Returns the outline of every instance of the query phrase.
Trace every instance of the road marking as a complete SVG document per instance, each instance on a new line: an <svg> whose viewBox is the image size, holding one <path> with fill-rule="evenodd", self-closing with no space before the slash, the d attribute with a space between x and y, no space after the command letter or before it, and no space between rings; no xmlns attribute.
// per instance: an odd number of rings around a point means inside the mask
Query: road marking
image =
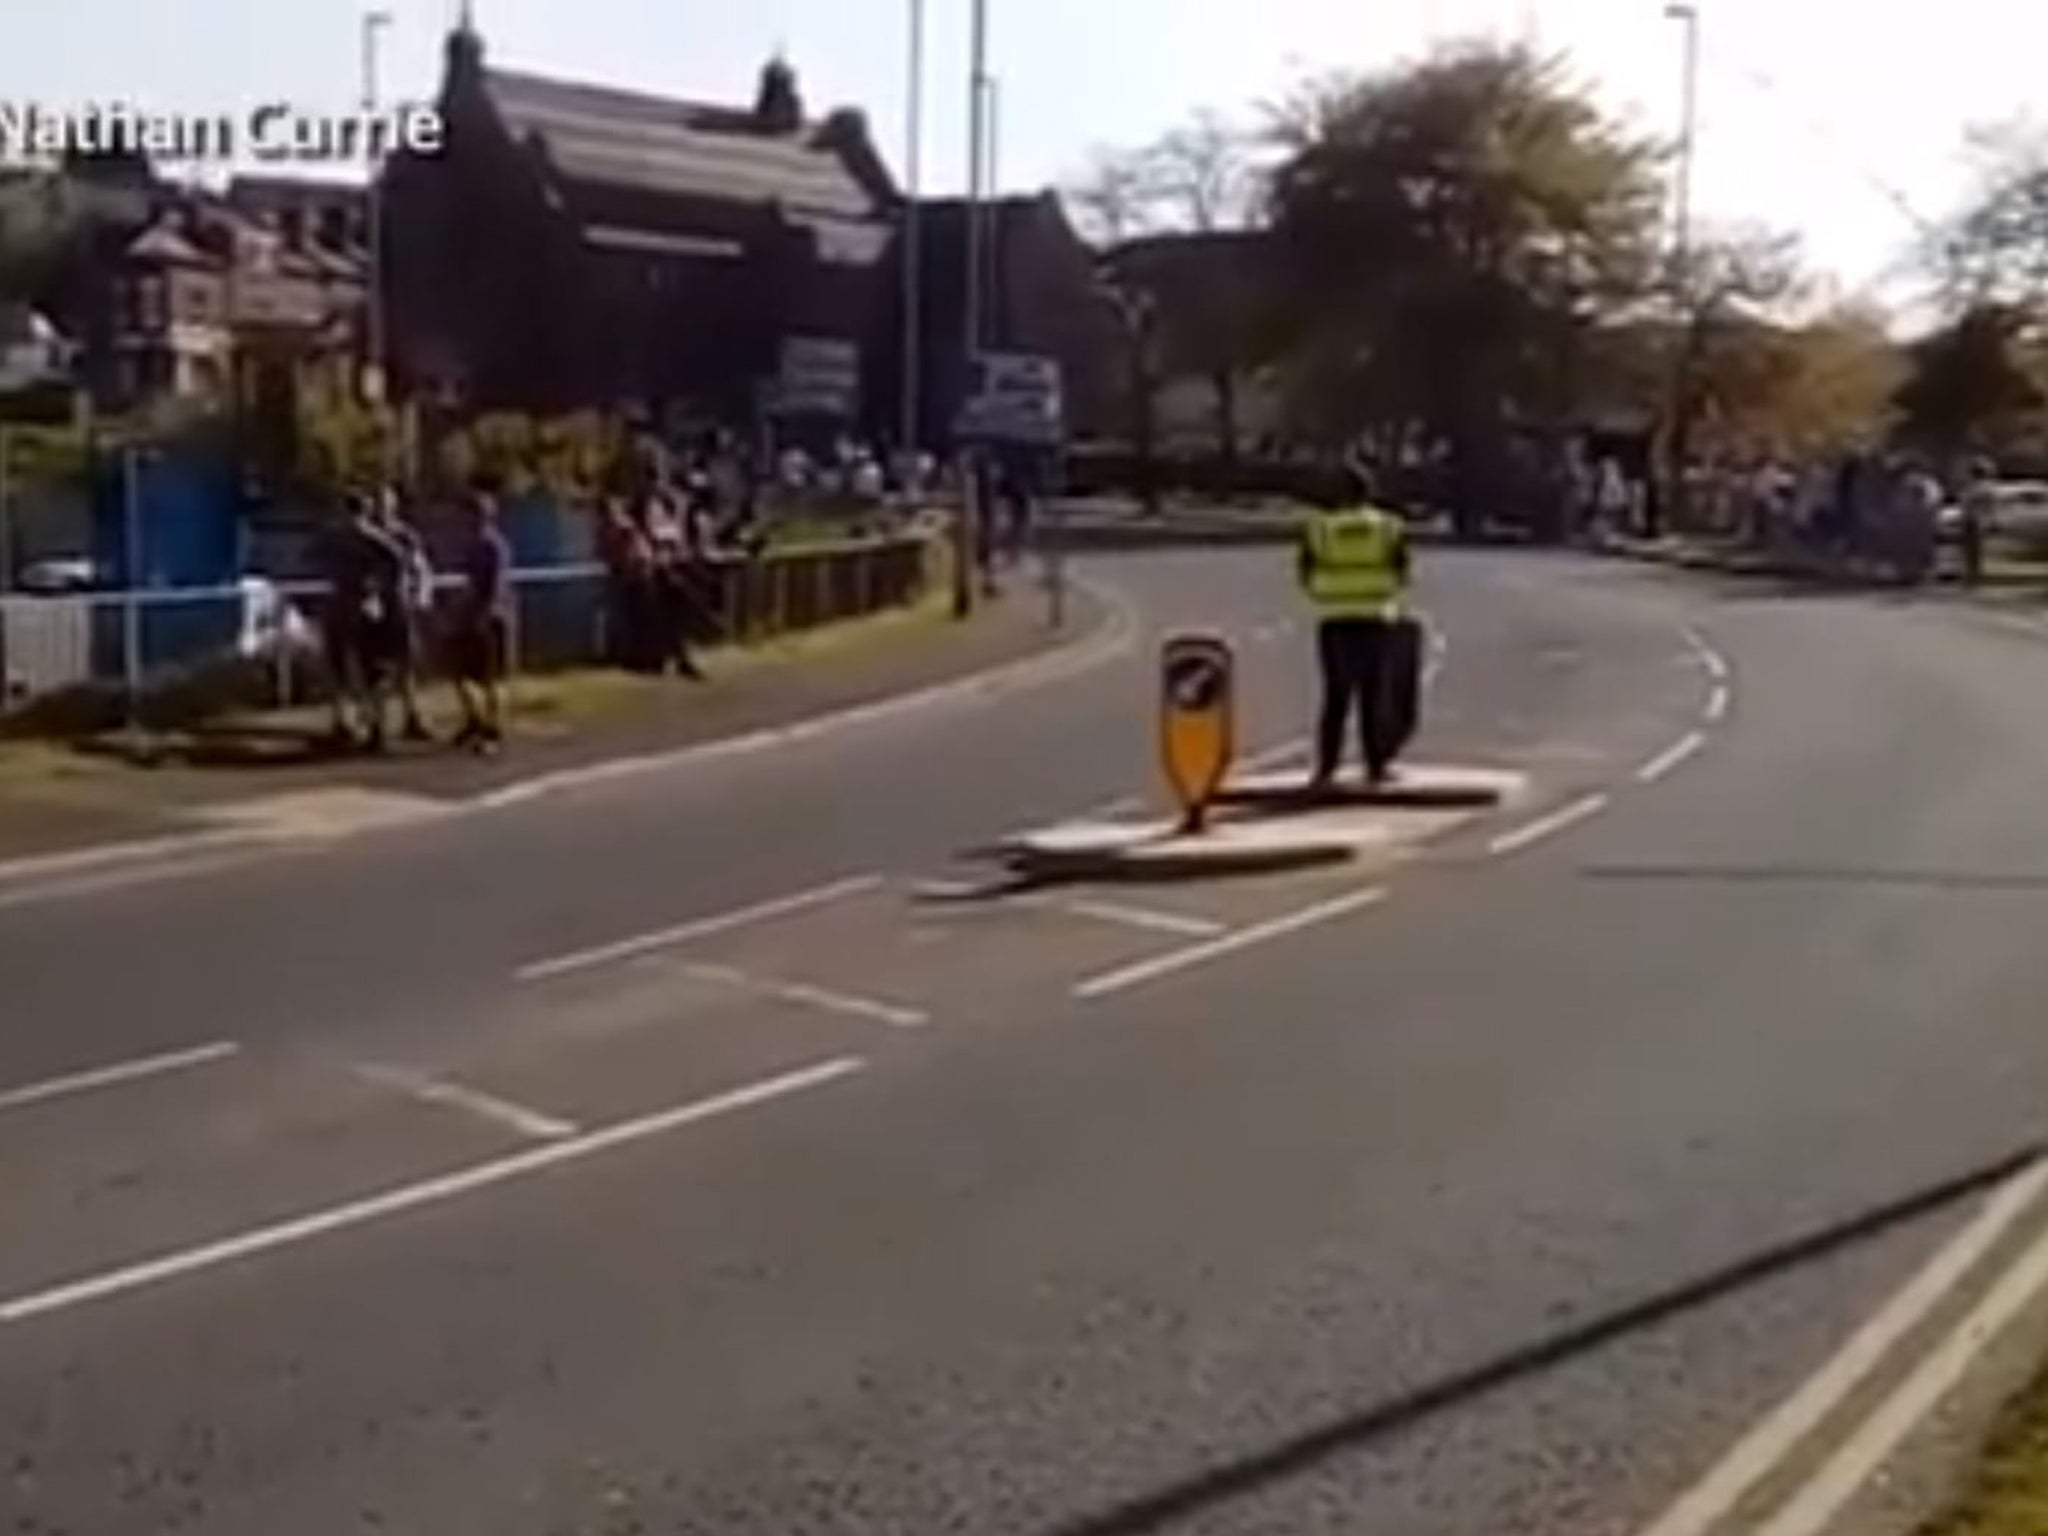
<svg viewBox="0 0 2048 1536"><path fill-rule="evenodd" d="M1140 626L1134 600L1115 588L1077 579L1106 609L1107 617L1095 631L1052 650L919 689L779 726L671 750L625 757L538 775L479 795L465 804L475 811L490 812L523 805L547 796L725 759L752 755L941 706L1035 689L1081 674L1122 654L1134 645Z"/></svg>
<svg viewBox="0 0 2048 1536"><path fill-rule="evenodd" d="M1694 730L1681 738L1669 748L1637 769L1634 777L1641 783L1653 784L1670 774L1704 747L1706 739L1704 733Z"/></svg>
<svg viewBox="0 0 2048 1536"><path fill-rule="evenodd" d="M1999 1281L1852 1433L1806 1485L1763 1528L1758 1536L1817 1536L1866 1485L1909 1433L1960 1384L1969 1366L2048 1285L2048 1234L2042 1235L2003 1274ZM2028 1197L2039 1194L2045 1168L2037 1162L2000 1193L2003 1199L2025 1181Z"/></svg>
<svg viewBox="0 0 2048 1536"><path fill-rule="evenodd" d="M532 1140L554 1141L576 1136L582 1128L576 1124L446 1078L438 1078L399 1067L370 1063L351 1068L359 1077L426 1103L460 1110Z"/></svg>
<svg viewBox="0 0 2048 1536"><path fill-rule="evenodd" d="M0 911L92 896L251 865L261 858L278 856L292 851L290 845L268 838L253 841L241 836L242 847L166 855L154 861L107 867L74 875L25 880L20 883L0 883Z"/></svg>
<svg viewBox="0 0 2048 1536"><path fill-rule="evenodd" d="M1512 854L1565 830L1605 809L1610 801L1606 793L1591 793L1548 815L1517 829L1494 838L1489 846L1489 852L1496 856Z"/></svg>
<svg viewBox="0 0 2048 1536"><path fill-rule="evenodd" d="M1226 932L1226 925L1213 919L1182 913L1122 903L1093 900L1076 900L1056 903L1031 902L1040 906L1052 905L1073 915L1144 930L1188 937L1212 937Z"/></svg>
<svg viewBox="0 0 2048 1536"><path fill-rule="evenodd" d="M2000 626L2038 640L2048 633L2048 629L2038 620L2001 612L1993 612L1985 616L1989 621Z"/></svg>
<svg viewBox="0 0 2048 1536"><path fill-rule="evenodd" d="M241 1048L237 1042L220 1041L188 1049L128 1061L62 1076L0 1093L0 1111L18 1109L84 1093L202 1066L237 1054Z"/></svg>
<svg viewBox="0 0 2048 1536"><path fill-rule="evenodd" d="M1307 736L1295 736L1264 748L1244 760L1241 766L1244 771L1255 772L1284 765L1307 754L1312 744Z"/></svg>
<svg viewBox="0 0 2048 1536"><path fill-rule="evenodd" d="M1705 718L1711 722L1718 722L1724 719L1728 711L1731 698L1730 690L1724 683L1716 686L1710 695L1705 711Z"/></svg>
<svg viewBox="0 0 2048 1536"><path fill-rule="evenodd" d="M763 902L523 966L514 975L519 982L536 982L618 962L764 921L790 915L875 890L883 884L882 876L869 874L845 878Z"/></svg>
<svg viewBox="0 0 2048 1536"><path fill-rule="evenodd" d="M1712 678L1718 681L1726 681L1730 675L1730 668L1725 658L1709 643L1698 629L1691 626L1683 626L1680 632L1700 664Z"/></svg>
<svg viewBox="0 0 2048 1536"><path fill-rule="evenodd" d="M141 840L96 845L81 849L0 861L0 883L73 875L121 864L132 864L160 858L179 857L262 841L262 835L244 828L224 830L196 831Z"/></svg>
<svg viewBox="0 0 2048 1536"><path fill-rule="evenodd" d="M1217 938L1096 976L1077 985L1072 992L1077 999L1090 1000L1108 996L1348 914L1387 899L1386 889L1373 886L1269 920L1225 933Z"/></svg>
<svg viewBox="0 0 2048 1536"><path fill-rule="evenodd" d="M0 1301L0 1325L10 1325L142 1289L454 1199L826 1085L864 1070L867 1063L859 1057L842 1057L667 1110L240 1233L212 1242Z"/></svg>
<svg viewBox="0 0 2048 1536"><path fill-rule="evenodd" d="M806 983L761 975L722 965L692 963L681 967L690 976L828 1012L884 1024L897 1029L920 1029L931 1023L929 1015L922 1011Z"/></svg>
<svg viewBox="0 0 2048 1536"><path fill-rule="evenodd" d="M1902 1340L1914 1331L2009 1231L2048 1188L2048 1162L2035 1161L2018 1172L1874 1314L1819 1369L1747 1433L1708 1473L1665 1510L1640 1536L1705 1536L1733 1512L1742 1499L1854 1392Z"/></svg>

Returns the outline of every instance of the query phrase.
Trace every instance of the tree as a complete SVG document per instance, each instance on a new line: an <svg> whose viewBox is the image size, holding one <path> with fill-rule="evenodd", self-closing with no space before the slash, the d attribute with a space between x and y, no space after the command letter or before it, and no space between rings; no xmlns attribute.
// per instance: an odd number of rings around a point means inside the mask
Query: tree
<svg viewBox="0 0 2048 1536"><path fill-rule="evenodd" d="M1100 248L1113 248L1149 228L1155 207L1152 169L1144 151L1118 150L1099 146L1091 152L1088 168L1063 191L1072 219L1085 238Z"/></svg>
<svg viewBox="0 0 2048 1536"><path fill-rule="evenodd" d="M2041 407L2045 397L2021 360L2029 335L2029 315L2017 305L1982 301L1909 349L1908 375L1897 392L1901 436L1936 453L1996 452L2022 431L2025 417Z"/></svg>
<svg viewBox="0 0 2048 1536"><path fill-rule="evenodd" d="M1260 344L1267 329L1251 245L1224 239L1248 228L1259 190L1247 139L1213 111L1202 111L1150 144L1130 151L1099 150L1067 194L1083 230L1105 248L1111 283L1124 294L1142 294L1148 304L1148 348L1158 371L1201 376L1214 397L1217 447L1226 464L1235 459L1239 441L1239 395L1244 376L1262 360ZM1133 387L1158 388L1157 373L1143 381L1133 369Z"/></svg>
<svg viewBox="0 0 2048 1536"><path fill-rule="evenodd" d="M2048 301L2048 136L2030 124L2021 122L1973 127L1966 138L1976 166L1976 186L1958 213L1931 234L1922 255L1936 280L1941 298L1954 316L1984 305L2010 305L2039 312Z"/></svg>
<svg viewBox="0 0 2048 1536"><path fill-rule="evenodd" d="M1226 466L1236 462L1239 439L1239 396L1241 378L1261 361L1262 343L1269 331L1259 241L1218 239L1248 226L1257 189L1246 139L1211 111L1201 111L1185 126L1169 132L1144 153L1151 203L1162 223L1189 237L1190 258L1179 275L1193 279L1195 291L1175 294L1169 273L1167 291L1158 291L1170 367L1206 378L1215 401L1217 449Z"/></svg>
<svg viewBox="0 0 2048 1536"><path fill-rule="evenodd" d="M1645 293L1653 272L1659 199L1654 148L1612 126L1556 63L1522 48L1480 46L1451 50L1413 67L1314 85L1275 116L1273 132L1284 157L1271 178L1270 201L1285 269L1293 347L1313 371L1354 380L1350 431L1416 432L1448 450L1454 517L1469 530L1487 501L1499 494L1512 429L1555 422L1580 386L1558 359L1577 356L1597 319Z"/></svg>

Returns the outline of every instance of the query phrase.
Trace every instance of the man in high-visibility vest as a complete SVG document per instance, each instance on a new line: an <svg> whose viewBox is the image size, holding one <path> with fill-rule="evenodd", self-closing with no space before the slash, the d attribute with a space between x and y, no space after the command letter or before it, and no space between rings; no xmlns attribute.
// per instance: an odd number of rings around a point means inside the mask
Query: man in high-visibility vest
<svg viewBox="0 0 2048 1536"><path fill-rule="evenodd" d="M1370 782L1382 784L1414 720L1399 721L1391 703L1414 685L1402 672L1415 667L1414 627L1405 621L1403 600L1412 564L1402 518L1372 505L1376 488L1363 466L1346 466L1326 487L1322 506L1303 527L1297 567L1301 586L1317 612L1322 693L1314 787L1322 790L1332 782L1339 764L1348 716L1355 705L1360 718L1360 737Z"/></svg>

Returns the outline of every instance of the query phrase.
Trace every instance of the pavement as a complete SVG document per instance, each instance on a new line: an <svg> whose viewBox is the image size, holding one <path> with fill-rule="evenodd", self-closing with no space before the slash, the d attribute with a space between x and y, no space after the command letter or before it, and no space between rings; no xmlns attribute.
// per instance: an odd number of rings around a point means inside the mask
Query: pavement
<svg viewBox="0 0 2048 1536"><path fill-rule="evenodd" d="M1036 687L957 690L771 751L700 755L366 836L234 846L0 880L0 1165L10 1174L0 1266L0 1507L20 1532L1019 1532L1029 1536L1394 1531L1704 1536L1764 1527L1758 1497L1808 1520L1906 1413L1894 1404L2039 1243L2048 1046L2040 1028L2040 925L2048 878L2048 646L1944 603L1727 584L1565 553L1437 550L1422 560L1422 601L1447 646L1415 757L1520 775L1522 793L1386 867L1340 866L1168 887L990 889L963 855L1021 829L1158 798L1152 787L1152 645L1180 627L1220 629L1238 646L1245 754L1270 770L1298 762L1311 648L1276 552L1184 550L1086 562L1136 626L1129 645Z"/></svg>

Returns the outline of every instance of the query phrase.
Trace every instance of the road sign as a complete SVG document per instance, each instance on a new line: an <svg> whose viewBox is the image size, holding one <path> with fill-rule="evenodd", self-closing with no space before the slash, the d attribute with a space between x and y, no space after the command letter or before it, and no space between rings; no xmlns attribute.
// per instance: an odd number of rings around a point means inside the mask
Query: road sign
<svg viewBox="0 0 2048 1536"><path fill-rule="evenodd" d="M1059 361L1036 354L989 352L977 356L954 424L956 436L968 440L1036 447L1057 447L1064 439L1063 385Z"/></svg>
<svg viewBox="0 0 2048 1536"><path fill-rule="evenodd" d="M1169 637L1161 650L1160 744L1165 775L1184 812L1186 830L1197 831L1204 825L1207 809L1225 779L1234 750L1234 658L1228 643L1214 635L1192 634Z"/></svg>
<svg viewBox="0 0 2048 1536"><path fill-rule="evenodd" d="M768 410L777 415L806 415L850 418L857 414L860 391L860 354L856 343L831 337L789 336L782 340L778 374L766 386Z"/></svg>

